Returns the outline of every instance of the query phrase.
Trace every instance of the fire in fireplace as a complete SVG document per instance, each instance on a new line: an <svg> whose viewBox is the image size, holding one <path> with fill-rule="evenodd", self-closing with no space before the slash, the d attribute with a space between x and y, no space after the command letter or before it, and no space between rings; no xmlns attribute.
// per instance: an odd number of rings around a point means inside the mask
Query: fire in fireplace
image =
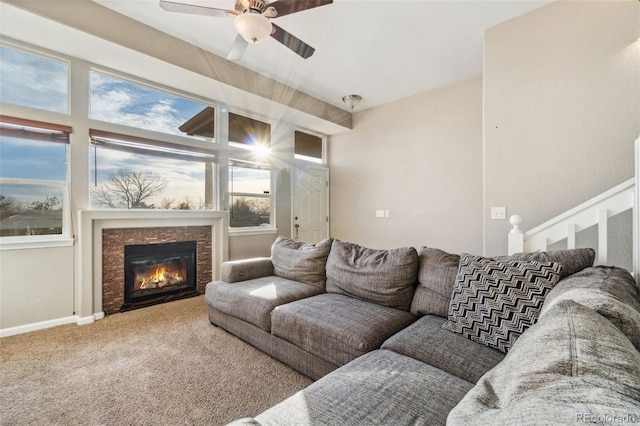
<svg viewBox="0 0 640 426"><path fill-rule="evenodd" d="M185 297L197 295L196 264L197 241L193 241L136 245L125 245L125 303L121 310L131 309Z"/></svg>

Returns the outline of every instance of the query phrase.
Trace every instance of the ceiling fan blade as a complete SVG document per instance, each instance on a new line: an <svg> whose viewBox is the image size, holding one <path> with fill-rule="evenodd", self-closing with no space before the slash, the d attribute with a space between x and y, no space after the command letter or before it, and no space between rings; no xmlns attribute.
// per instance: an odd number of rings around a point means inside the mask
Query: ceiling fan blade
<svg viewBox="0 0 640 426"><path fill-rule="evenodd" d="M248 44L244 38L239 34L238 34L235 39L233 43L227 56L227 59L231 61L236 61L242 58L247 48Z"/></svg>
<svg viewBox="0 0 640 426"><path fill-rule="evenodd" d="M278 26L272 23L272 26L274 30L270 36L275 39L300 56L305 59L309 58L315 52L314 48L307 44Z"/></svg>
<svg viewBox="0 0 640 426"><path fill-rule="evenodd" d="M229 15L236 15L236 11L213 8L195 5L186 4L164 0L160 0L160 7L167 11L172 12L184 13L191 14L215 17L225 17Z"/></svg>
<svg viewBox="0 0 640 426"><path fill-rule="evenodd" d="M333 2L332 0L277 0L268 4L269 7L274 7L278 12L277 16L279 17L313 8L329 4Z"/></svg>

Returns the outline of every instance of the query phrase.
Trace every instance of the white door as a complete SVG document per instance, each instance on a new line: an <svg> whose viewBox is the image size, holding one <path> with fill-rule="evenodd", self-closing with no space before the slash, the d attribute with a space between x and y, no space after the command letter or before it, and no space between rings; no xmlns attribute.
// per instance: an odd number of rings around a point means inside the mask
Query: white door
<svg viewBox="0 0 640 426"><path fill-rule="evenodd" d="M292 176L292 214L293 222L292 237L299 241L314 243L321 241L329 236L328 186L329 173L327 169L311 168L294 168Z"/></svg>

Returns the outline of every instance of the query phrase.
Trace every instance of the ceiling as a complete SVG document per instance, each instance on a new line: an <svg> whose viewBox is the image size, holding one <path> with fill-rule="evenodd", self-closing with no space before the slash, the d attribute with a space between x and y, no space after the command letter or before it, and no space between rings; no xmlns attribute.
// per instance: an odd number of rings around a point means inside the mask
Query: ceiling
<svg viewBox="0 0 640 426"><path fill-rule="evenodd" d="M355 112L482 74L483 33L486 29L549 3L549 0L471 0L411 1L389 0L335 0L332 4L273 19L275 23L317 49L311 58L304 60L271 38L260 44L249 46L239 64L340 108L349 109L340 101L344 95L357 94L363 97ZM217 18L168 12L159 7L159 0L92 0L99 4L225 58L236 35L232 18ZM233 10L234 0L186 0L182 2Z"/></svg>

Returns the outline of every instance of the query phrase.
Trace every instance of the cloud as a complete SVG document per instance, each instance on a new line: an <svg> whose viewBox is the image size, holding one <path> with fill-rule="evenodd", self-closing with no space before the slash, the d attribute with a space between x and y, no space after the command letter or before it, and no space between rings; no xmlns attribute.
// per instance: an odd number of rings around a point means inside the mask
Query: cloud
<svg viewBox="0 0 640 426"><path fill-rule="evenodd" d="M69 64L30 54L9 48L5 46L0 46L0 97L3 102L32 107L62 113L68 113L69 73Z"/></svg>

